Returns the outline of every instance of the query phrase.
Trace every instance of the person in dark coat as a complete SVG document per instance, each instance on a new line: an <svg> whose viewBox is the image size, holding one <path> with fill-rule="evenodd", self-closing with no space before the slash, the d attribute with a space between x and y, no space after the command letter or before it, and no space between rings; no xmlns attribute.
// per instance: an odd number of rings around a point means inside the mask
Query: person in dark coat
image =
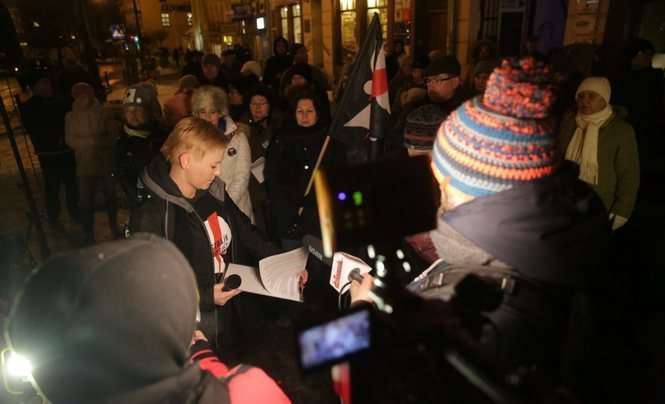
<svg viewBox="0 0 665 404"><path fill-rule="evenodd" d="M574 299L595 289L603 290L602 280L610 234L609 222L602 201L588 185L578 179L575 165L562 163L556 147L555 127L549 117L554 98L554 87L549 68L531 58L504 62L491 76L484 96L471 99L455 110L439 128L432 159L434 172L442 188L442 212L437 229L429 233L438 256L447 263L468 267L468 272L484 275L502 285L502 304L485 315L494 326L485 330L480 340L488 353L510 368L539 369L551 380L562 380L561 365ZM590 327L594 320L586 318L583 325Z"/></svg>
<svg viewBox="0 0 665 404"><path fill-rule="evenodd" d="M127 88L123 102L123 124L114 146L113 153L113 169L114 175L126 196L128 204L130 226L135 217L138 205L143 201L143 184L138 180L143 169L158 152L166 136L165 130L160 126L161 110L154 87L146 83L142 83Z"/></svg>
<svg viewBox="0 0 665 404"><path fill-rule="evenodd" d="M267 190L271 205L271 213L276 235L281 241L284 248L297 245L302 235L307 234L319 235L320 231L315 195L312 191L305 199L303 196L326 138L329 121L321 115L321 103L312 92L304 90L296 93L291 98L290 111L293 120L285 123L284 127L277 131L268 150L265 172ZM333 164L338 158L336 149L331 142L323 161L323 165ZM302 215L298 214L300 206L304 208Z"/></svg>
<svg viewBox="0 0 665 404"><path fill-rule="evenodd" d="M65 116L68 111L67 102L61 98L56 96L52 82L48 77L40 75L34 75L29 85L33 94L20 108L23 124L30 137L32 143L38 156L44 181L44 198L49 221L53 224L57 224L60 214L60 186L63 185L65 189L66 202L69 215L72 219L77 220L79 216L78 203L79 198L77 185L75 156L73 150L65 144Z"/></svg>
<svg viewBox="0 0 665 404"><path fill-rule="evenodd" d="M288 54L289 44L287 40L283 37L279 37L274 40L273 47L274 55L267 60L264 71L263 80L263 84L271 88L275 95L279 90L279 85L283 72L287 70L292 64L292 57Z"/></svg>
<svg viewBox="0 0 665 404"><path fill-rule="evenodd" d="M662 134L665 129L665 77L662 69L656 69L652 67L652 62L655 51L653 44L645 39L636 38L625 49L625 60L622 72L613 82L615 104L624 106L628 110L627 121L634 127L640 154L641 171L656 193L657 184L661 182L665 169L661 153L665 145ZM650 192L644 192L645 196Z"/></svg>
<svg viewBox="0 0 665 404"><path fill-rule="evenodd" d="M102 86L100 78L96 77L83 67L74 53L70 48L64 48L62 61L63 67L56 79L58 95L66 101L68 110L70 110L74 101L71 95L71 91L74 85L80 82L84 82L92 86L98 99L103 102L106 96L104 88Z"/></svg>
<svg viewBox="0 0 665 404"><path fill-rule="evenodd" d="M202 86L207 85L211 85L219 87L227 91L229 82L231 79L229 72L222 63L221 59L216 54L206 54L201 61L201 72L199 77L199 84Z"/></svg>
<svg viewBox="0 0 665 404"><path fill-rule="evenodd" d="M5 331L12 351L30 358L32 366L31 382L45 399L54 404L87 403L114 403L137 404L166 403L216 404L241 403L273 403L286 404L291 402L274 381L260 369L244 365L232 368L219 361L206 345L204 336L195 331L198 296L195 276L185 258L171 242L154 236L143 234L134 239L103 243L90 248L58 255L47 262L30 277L13 306Z"/></svg>
<svg viewBox="0 0 665 404"><path fill-rule="evenodd" d="M201 53L197 51L187 51L184 57L185 64L181 71L181 76L192 75L196 76L198 80L198 78L202 77L201 57Z"/></svg>
<svg viewBox="0 0 665 404"><path fill-rule="evenodd" d="M252 174L249 185L249 191L256 225L264 235L272 238L271 231L268 198L265 181L265 168L267 152L273 139L274 131L281 126L280 112L273 107L271 100L271 92L266 86L255 86L248 92L249 107L241 121L249 125L250 129L249 142L251 151L252 169Z"/></svg>
<svg viewBox="0 0 665 404"><path fill-rule="evenodd" d="M247 347L248 339L258 337L261 316L252 294L239 295L239 290L223 291L224 284L223 280L227 264L236 264L256 266L259 260L281 251L263 238L257 229L232 201L218 175L228 140L216 127L203 119L190 117L182 119L170 134L161 150L140 176L150 196L140 208L139 219L133 223L132 232L149 232L173 241L187 259L195 273L199 290L200 328L210 339L225 360L233 362L239 358ZM301 282L306 282L306 270L302 275Z"/></svg>
<svg viewBox="0 0 665 404"><path fill-rule="evenodd" d="M409 115L422 107L429 105L439 109L441 114L426 114L438 121L429 123L434 124L439 123L461 104L465 97L462 87L462 82L460 77L461 67L454 55L448 55L432 61L425 71L425 83L427 91L427 97L411 103L404 105L400 115L395 121L386 143L387 153L397 153L403 149L404 139L404 134ZM432 132L428 136L433 137Z"/></svg>

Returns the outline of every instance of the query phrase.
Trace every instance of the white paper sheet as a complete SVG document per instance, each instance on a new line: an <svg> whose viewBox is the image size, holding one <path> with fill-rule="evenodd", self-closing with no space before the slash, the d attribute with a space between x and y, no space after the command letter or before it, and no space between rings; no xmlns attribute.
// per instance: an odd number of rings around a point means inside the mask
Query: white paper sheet
<svg viewBox="0 0 665 404"><path fill-rule="evenodd" d="M263 157L261 157L252 163L251 168L251 172L252 174L259 183L261 184L265 181L264 174L264 170L266 159Z"/></svg>
<svg viewBox="0 0 665 404"><path fill-rule="evenodd" d="M302 294L299 287L298 274L305 270L308 254L307 250L303 247L284 253L264 258L263 260L259 261L259 269L260 277L264 287L269 291L272 296L290 300L302 302Z"/></svg>
<svg viewBox="0 0 665 404"><path fill-rule="evenodd" d="M299 285L298 274L305 270L308 254L304 247L287 252L268 257L259 262L259 269L253 267L234 264L229 264L225 273L225 277L235 274L241 277L241 283L239 289L246 292L290 300L299 302L303 301L301 292Z"/></svg>
<svg viewBox="0 0 665 404"><path fill-rule="evenodd" d="M245 292L271 296L270 292L267 291L263 285L258 275L258 270L253 267L234 264L229 264L225 273L225 277L232 275L238 275L241 279L241 285L237 288Z"/></svg>

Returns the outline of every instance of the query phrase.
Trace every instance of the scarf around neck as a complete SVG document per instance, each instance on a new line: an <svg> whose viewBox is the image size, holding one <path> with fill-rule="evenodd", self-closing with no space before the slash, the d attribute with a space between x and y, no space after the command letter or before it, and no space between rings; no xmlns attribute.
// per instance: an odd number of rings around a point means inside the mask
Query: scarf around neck
<svg viewBox="0 0 665 404"><path fill-rule="evenodd" d="M585 115L578 113L576 116L576 122L577 126L571 141L566 150L565 159L571 161L576 162L579 166L579 179L592 185L598 185L598 140L600 127L612 117L613 109L609 103L603 110L593 114Z"/></svg>

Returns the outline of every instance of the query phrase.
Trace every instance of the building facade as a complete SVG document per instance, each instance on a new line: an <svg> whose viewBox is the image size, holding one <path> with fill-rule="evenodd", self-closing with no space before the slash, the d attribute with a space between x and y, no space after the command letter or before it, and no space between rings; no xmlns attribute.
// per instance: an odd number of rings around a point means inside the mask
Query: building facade
<svg viewBox="0 0 665 404"><path fill-rule="evenodd" d="M193 25L192 3L188 0L124 0L121 4L121 12L124 17L128 32L135 36L140 36L144 46L151 50L162 47L173 49L178 48L188 49L193 47L193 39L191 33ZM140 29L137 28L137 21Z"/></svg>
<svg viewBox="0 0 665 404"><path fill-rule="evenodd" d="M612 19L613 15L626 15L626 9L648 9L659 0L564 0L560 1L546 0L192 0L195 30L198 36L197 48L208 51L218 50L233 43L242 43L252 48L256 59L262 61L270 57L272 40L280 36L292 43L303 43L308 50L309 62L322 68L332 77L338 77L344 64L351 59L360 45L372 16L377 13L382 24L384 38L388 41L401 40L409 52L438 50L456 55L466 70L472 60L472 52L476 43L483 41L493 44L498 54L504 56L516 56L522 53L527 39L536 39L539 52L546 54L553 49L574 43L606 44L619 50L627 35L623 18Z"/></svg>

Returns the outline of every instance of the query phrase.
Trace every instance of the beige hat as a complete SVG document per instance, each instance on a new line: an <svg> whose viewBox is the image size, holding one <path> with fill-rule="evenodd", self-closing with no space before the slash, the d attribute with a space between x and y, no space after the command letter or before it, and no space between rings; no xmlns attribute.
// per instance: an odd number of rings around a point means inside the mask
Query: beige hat
<svg viewBox="0 0 665 404"><path fill-rule="evenodd" d="M609 80L604 77L588 77L581 82L575 94L575 98L577 98L578 94L584 91L589 91L594 92L601 96L605 101L608 105L610 102L611 90L611 86Z"/></svg>

